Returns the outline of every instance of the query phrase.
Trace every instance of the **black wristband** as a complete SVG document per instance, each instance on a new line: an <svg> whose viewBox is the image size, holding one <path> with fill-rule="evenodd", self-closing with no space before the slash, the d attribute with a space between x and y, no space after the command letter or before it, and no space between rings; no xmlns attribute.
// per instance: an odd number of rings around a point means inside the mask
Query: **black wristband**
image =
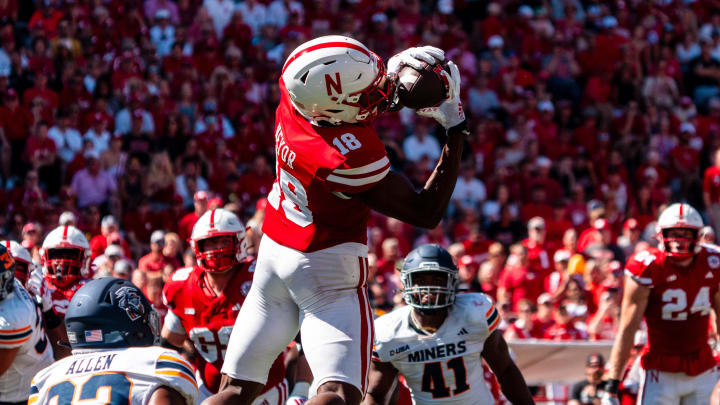
<svg viewBox="0 0 720 405"><path fill-rule="evenodd" d="M457 125L447 129L447 134L448 136L457 134L466 136L470 134L468 127L467 120L463 120L460 124Z"/></svg>
<svg viewBox="0 0 720 405"><path fill-rule="evenodd" d="M178 347L172 344L167 338L162 338L161 336L160 341L160 346L165 348L172 349L178 352L178 353L182 353L183 352L183 348L182 347Z"/></svg>
<svg viewBox="0 0 720 405"><path fill-rule="evenodd" d="M606 382L604 390L608 393L612 395L617 395L620 383L621 382L617 379L610 379Z"/></svg>

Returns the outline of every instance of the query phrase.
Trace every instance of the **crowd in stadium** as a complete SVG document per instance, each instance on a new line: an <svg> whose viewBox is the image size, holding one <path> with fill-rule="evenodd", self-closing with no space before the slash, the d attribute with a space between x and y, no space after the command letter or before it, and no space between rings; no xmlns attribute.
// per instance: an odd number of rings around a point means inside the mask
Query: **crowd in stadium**
<svg viewBox="0 0 720 405"><path fill-rule="evenodd" d="M488 293L499 302L506 338L612 339L618 325L624 260L636 250L655 244L655 218L669 202L684 200L706 213L705 239L711 243L720 224L720 136L720 10L714 1L512 1L326 0L303 1L163 0L0 0L0 129L1 143L0 234L27 247L36 262L44 235L60 224L75 224L90 239L95 277L113 275L132 279L159 308L163 281L177 268L194 264L187 242L194 223L208 209L225 206L251 226L250 251L258 247L266 196L274 181L273 113L279 99L277 81L284 59L299 43L334 32L359 39L386 60L397 51L419 44L439 46L461 68L463 97L472 132L452 203L441 226L426 232L376 214L368 227L372 302L378 315L401 303L397 265L415 245L438 242L457 259L464 289ZM386 146L394 170L403 171L421 186L440 154L444 130L407 110L382 116L374 125Z"/></svg>

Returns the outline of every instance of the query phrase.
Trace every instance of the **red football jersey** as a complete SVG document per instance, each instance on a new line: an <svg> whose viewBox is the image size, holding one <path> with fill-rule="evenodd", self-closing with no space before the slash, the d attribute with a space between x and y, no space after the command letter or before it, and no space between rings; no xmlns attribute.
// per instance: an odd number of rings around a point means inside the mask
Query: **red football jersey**
<svg viewBox="0 0 720 405"><path fill-rule="evenodd" d="M169 308L181 321L183 327L198 353L193 361L193 365L200 375L206 387L215 394L218 390L221 378L221 371L228 342L237 316L251 285L255 263L242 263L242 268L235 271L234 277L229 281L224 293L216 297L210 297L203 290L204 280L203 271L200 267L178 269L165 285L163 290L164 300ZM270 371L267 383L263 391L264 392L281 382L286 376L282 353L275 361Z"/></svg>
<svg viewBox="0 0 720 405"><path fill-rule="evenodd" d="M67 310L69 306L70 301L77 290L85 284L89 280L81 280L74 284L65 288L61 289L55 286L51 281L50 277L46 276L44 279L45 288L49 289L52 302L52 310L60 319L64 319Z"/></svg>
<svg viewBox="0 0 720 405"><path fill-rule="evenodd" d="M686 268L677 267L669 260L664 252L656 249L636 253L626 262L625 273L640 284L651 288L648 304L644 314L648 330L648 344L642 357L643 369L654 369L667 372L681 372L691 376L697 375L715 366L711 348L708 342L708 325L712 299L718 290L720 279L720 252L703 245L690 267Z"/></svg>
<svg viewBox="0 0 720 405"><path fill-rule="evenodd" d="M383 144L372 127L360 124L349 124L337 126L314 126L300 115L292 105L284 83L280 79L281 99L276 112L275 135L276 167L276 178L270 193L262 231L276 242L288 247L306 252L310 252L348 242L366 243L366 226L370 209L359 200L351 198L351 194L369 190L389 173L390 163Z"/></svg>

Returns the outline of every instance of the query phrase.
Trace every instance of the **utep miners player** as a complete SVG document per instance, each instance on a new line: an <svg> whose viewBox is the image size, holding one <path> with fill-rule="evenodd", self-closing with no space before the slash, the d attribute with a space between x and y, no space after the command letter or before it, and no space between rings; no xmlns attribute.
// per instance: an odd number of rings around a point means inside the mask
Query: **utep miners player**
<svg viewBox="0 0 720 405"><path fill-rule="evenodd" d="M53 359L53 351L43 328L43 320L39 309L34 300L23 287L20 281L15 278L16 268L15 262L4 245L0 245L0 404L14 405L25 404L28 398L30 380L36 372L52 363Z"/></svg>
<svg viewBox="0 0 720 405"><path fill-rule="evenodd" d="M73 295L65 316L65 323L72 352L71 356L58 361L36 374L31 384L28 405L68 405L78 403L89 405L195 405L198 397L198 388L191 366L177 352L153 345L159 341L159 317L141 291L128 281L116 278L108 277L88 282Z"/></svg>
<svg viewBox="0 0 720 405"><path fill-rule="evenodd" d="M409 253L402 266L403 298L408 305L382 316L375 321L376 336L368 390L364 405L384 405L399 372L406 378L414 405L461 404L473 404L482 405L495 403L484 378L482 359L486 361L497 377L504 395L512 404L534 404L533 400L522 375L511 359L503 336L497 329L501 317L489 296L481 293L455 294L458 283L458 270L448 252L437 244L425 244Z"/></svg>
<svg viewBox="0 0 720 405"><path fill-rule="evenodd" d="M384 145L371 125L374 119L389 108L395 77L387 74L383 61L360 42L343 36L326 36L301 44L286 60L279 83L281 98L276 114L276 179L269 196L255 274L250 292L240 311L230 339L222 371L226 376L218 394L205 400L207 404L249 405L265 385L270 367L279 352L301 331L303 349L315 379L312 391L317 388L318 395L307 402L312 405L327 403L358 405L366 391L373 335L372 314L367 295L367 222L371 209L419 227L434 228L442 219L456 183L463 143L468 132L460 100L460 77L458 67L448 61L451 74L442 73L449 83L449 97L438 107L417 110L419 114L436 119L447 131L447 141L435 170L422 190L417 191L403 174L392 172ZM387 71L398 72L403 64L444 61L444 52L436 48L424 47L406 50L390 60Z"/></svg>

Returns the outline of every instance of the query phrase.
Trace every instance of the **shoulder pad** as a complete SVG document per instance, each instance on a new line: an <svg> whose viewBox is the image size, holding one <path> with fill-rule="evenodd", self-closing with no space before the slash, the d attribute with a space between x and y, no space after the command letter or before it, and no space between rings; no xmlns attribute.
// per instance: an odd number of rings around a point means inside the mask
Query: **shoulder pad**
<svg viewBox="0 0 720 405"><path fill-rule="evenodd" d="M16 291L11 296L0 302L0 348L6 349L18 347L30 339L33 332L33 325L37 318L33 302L27 303Z"/></svg>
<svg viewBox="0 0 720 405"><path fill-rule="evenodd" d="M635 281L640 284L646 286L652 286L653 282L653 272L652 270L658 262L658 257L655 252L647 251L641 251L631 256L627 261L625 267L625 273Z"/></svg>
<svg viewBox="0 0 720 405"><path fill-rule="evenodd" d="M147 354L154 354L155 365L154 370L154 374L156 378L162 381L163 385L166 385L178 391L185 399L187 405L194 405L197 401L199 392L192 366L175 351L156 347L152 347L152 352Z"/></svg>
<svg viewBox="0 0 720 405"><path fill-rule="evenodd" d="M374 321L375 331L375 338L372 356L374 361L385 362L389 361L392 356L389 352L392 342L401 330L403 324L403 320L408 316L410 307L405 306L397 309L391 312L381 316Z"/></svg>
<svg viewBox="0 0 720 405"><path fill-rule="evenodd" d="M163 288L163 300L165 305L171 308L174 308L174 302L186 284L193 270L192 266L191 267L182 268L173 273L170 280L166 282Z"/></svg>
<svg viewBox="0 0 720 405"><path fill-rule="evenodd" d="M496 329L500 322L501 318L497 309L491 297L483 293L465 293L457 295L455 305L457 311L465 317L466 322L470 325L476 325L488 328L488 333Z"/></svg>
<svg viewBox="0 0 720 405"><path fill-rule="evenodd" d="M177 270L172 274L171 279L173 281L185 281L189 277L193 270L193 267L185 267Z"/></svg>

